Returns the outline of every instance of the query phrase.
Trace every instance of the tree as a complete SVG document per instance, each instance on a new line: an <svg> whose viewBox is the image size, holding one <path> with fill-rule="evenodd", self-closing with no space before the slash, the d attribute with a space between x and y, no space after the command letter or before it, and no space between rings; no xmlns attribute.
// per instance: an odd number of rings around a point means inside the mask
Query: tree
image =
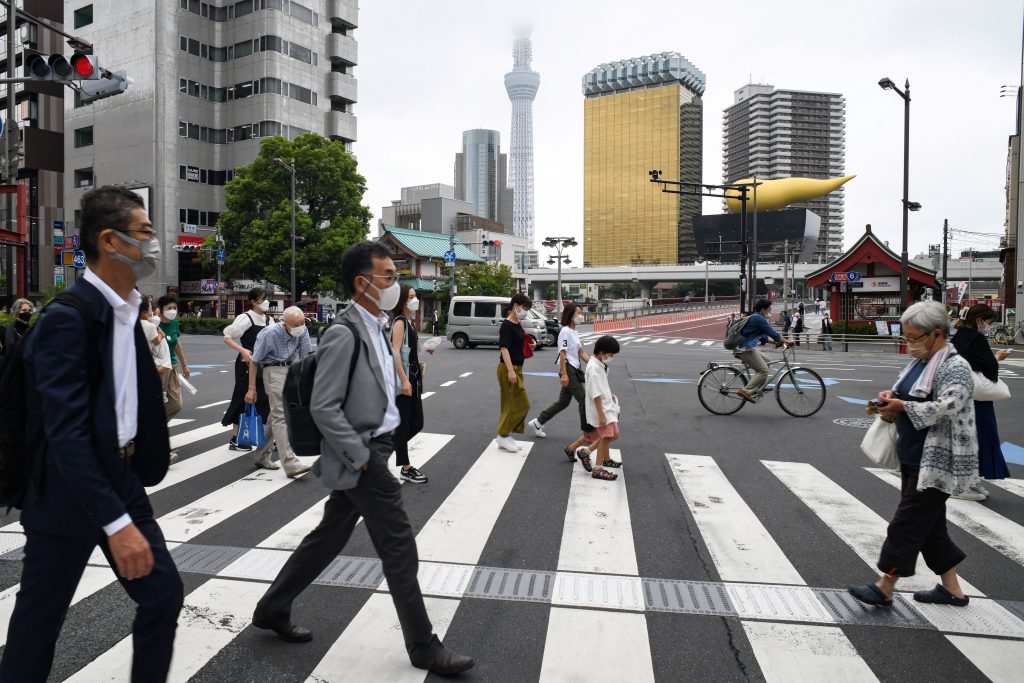
<svg viewBox="0 0 1024 683"><path fill-rule="evenodd" d="M304 133L291 142L282 136L263 138L257 158L247 166L240 168L226 187L225 198L226 209L218 219L226 250L226 276L265 280L287 290L290 286L291 246L290 172L274 163L272 159L279 158L296 168L296 285L299 292L342 297L344 288L341 266L343 253L351 244L366 238L372 213L361 203L366 187L365 180L357 171L356 161L345 149L343 144L313 133ZM215 247L215 236L210 235L206 247Z"/></svg>
<svg viewBox="0 0 1024 683"><path fill-rule="evenodd" d="M458 293L468 295L495 296L506 296L511 297L516 291L515 281L511 268L507 265L496 263L475 263L461 268L456 272L459 282Z"/></svg>

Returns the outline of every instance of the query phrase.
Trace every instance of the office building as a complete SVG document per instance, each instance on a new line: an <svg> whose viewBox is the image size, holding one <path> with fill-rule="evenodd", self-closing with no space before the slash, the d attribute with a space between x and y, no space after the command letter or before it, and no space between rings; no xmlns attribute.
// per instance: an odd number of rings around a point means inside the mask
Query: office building
<svg viewBox="0 0 1024 683"><path fill-rule="evenodd" d="M749 84L735 91L734 102L723 114L723 176L725 184L752 177L771 179L791 177L834 178L845 175L845 100L842 94L776 89L771 85ZM811 259L815 262L829 262L843 254L844 229L843 225L844 189L837 190L812 200L796 203L791 207L808 209L821 216L821 231L816 252Z"/></svg>
<svg viewBox="0 0 1024 683"><path fill-rule="evenodd" d="M599 65L583 77L584 112L584 264L590 266L693 263L697 257L693 236L693 221L701 212L701 197L662 193L650 180L649 170L661 170L665 179L701 183L702 137L702 97L705 87L705 75L679 53L667 52Z"/></svg>
<svg viewBox="0 0 1024 683"><path fill-rule="evenodd" d="M534 240L534 170L532 104L539 88L540 75L532 70L532 46L528 31L519 32L514 42L513 51L514 63L513 70L505 75L504 82L512 106L511 119L510 169L508 185L515 191L512 197L512 233L527 239L532 247Z"/></svg>
<svg viewBox="0 0 1024 683"><path fill-rule="evenodd" d="M455 198L473 204L475 214L504 224L511 228L513 224L512 190L507 187L507 156L500 151L500 132L492 130L475 129L463 132L463 150L456 154L454 178L455 186Z"/></svg>
<svg viewBox="0 0 1024 683"><path fill-rule="evenodd" d="M475 214L473 205L469 202L454 198L456 193L451 186L438 183L402 188L400 193L401 199L392 201L390 206L382 207L378 227L382 230L386 227L396 227L402 229L434 233L450 234L452 230L459 231L478 228L493 233L505 234L507 226L486 217Z"/></svg>
<svg viewBox="0 0 1024 683"><path fill-rule="evenodd" d="M171 247L195 248L211 233L224 206L224 186L239 168L255 160L263 137L281 135L291 138L312 131L351 146L356 139L356 119L352 109L357 99L356 67L357 0L255 0L204 2L196 0L167 0L142 2L65 0L65 19L82 38L92 41L105 69L124 69L135 82L126 93L84 106L72 96L65 99L65 205L76 207L84 191L95 185L118 184L138 189L149 197L148 208L164 247L160 269L142 285L147 293L162 293L176 286L187 292L197 280L213 277L217 269L191 253L176 253ZM90 13L88 24L76 20L86 7ZM189 296L195 300L215 298L212 294Z"/></svg>

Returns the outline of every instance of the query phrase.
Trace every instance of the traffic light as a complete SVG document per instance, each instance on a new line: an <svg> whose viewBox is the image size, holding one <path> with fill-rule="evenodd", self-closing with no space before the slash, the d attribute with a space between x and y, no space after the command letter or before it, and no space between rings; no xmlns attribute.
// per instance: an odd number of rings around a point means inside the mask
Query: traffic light
<svg viewBox="0 0 1024 683"><path fill-rule="evenodd" d="M79 86L80 92L80 100L84 105L115 95L124 93L134 81L127 76L124 70L115 72L106 72L107 75L97 80L84 82Z"/></svg>
<svg viewBox="0 0 1024 683"><path fill-rule="evenodd" d="M88 80L97 80L102 78L102 70L99 64L98 58L80 51L76 51L69 59L60 54L46 54L35 52L29 54L25 61L25 77L33 81L44 81L70 84L77 81Z"/></svg>
<svg viewBox="0 0 1024 683"><path fill-rule="evenodd" d="M494 252L496 256L498 252L497 248L500 248L501 244L501 240L495 240L485 239L482 241L483 251L483 255L487 256L491 253L490 250L492 248L496 248Z"/></svg>

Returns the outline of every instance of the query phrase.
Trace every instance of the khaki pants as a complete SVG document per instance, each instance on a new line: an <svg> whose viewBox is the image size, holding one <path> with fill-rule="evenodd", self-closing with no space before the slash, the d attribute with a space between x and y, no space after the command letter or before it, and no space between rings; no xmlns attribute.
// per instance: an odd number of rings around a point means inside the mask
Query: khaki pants
<svg viewBox="0 0 1024 683"><path fill-rule="evenodd" d="M761 389L768 379L769 374L768 359L756 348L753 347L746 350L734 353L734 356L738 358L748 366L753 372L750 380L744 388L748 393Z"/></svg>
<svg viewBox="0 0 1024 683"><path fill-rule="evenodd" d="M180 381L178 375L180 366L176 364L164 371L162 378L163 390L165 394L165 416L168 421L180 412L182 408L181 389Z"/></svg>
<svg viewBox="0 0 1024 683"><path fill-rule="evenodd" d="M268 396L270 404L270 411L269 420L265 426L266 442L263 451L268 447L272 439L276 440L281 463L286 473L290 472L301 465L288 442L287 429L283 399L283 390L287 374L289 368L285 366L267 366L262 369L265 390Z"/></svg>
<svg viewBox="0 0 1024 683"><path fill-rule="evenodd" d="M528 415L531 404L525 387L522 366L513 366L518 381L515 385L509 382L507 368L504 363L499 363L497 369L497 375L500 391L500 414L497 429L498 436L508 436L512 433L523 433L525 428L525 419Z"/></svg>

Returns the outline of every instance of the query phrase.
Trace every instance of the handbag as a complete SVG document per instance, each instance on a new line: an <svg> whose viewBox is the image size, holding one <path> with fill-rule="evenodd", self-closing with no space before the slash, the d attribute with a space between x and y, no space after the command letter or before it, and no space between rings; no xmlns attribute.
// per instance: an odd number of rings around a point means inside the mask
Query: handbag
<svg viewBox="0 0 1024 683"><path fill-rule="evenodd" d="M868 458L879 466L889 469L897 469L900 463L896 450L897 430L895 422L887 422L877 415L874 421L867 431L860 445L861 449Z"/></svg>
<svg viewBox="0 0 1024 683"><path fill-rule="evenodd" d="M524 359L528 359L533 357L534 353L530 346L532 339L530 335L526 334L523 328L521 323L519 323L520 328L524 333L523 349L524 355Z"/></svg>
<svg viewBox="0 0 1024 683"><path fill-rule="evenodd" d="M1009 399L1011 395L1008 385L999 378L994 382L978 371L972 371L974 386L973 399L976 401L997 401Z"/></svg>
<svg viewBox="0 0 1024 683"><path fill-rule="evenodd" d="M253 448L260 448L264 446L265 440L264 427L262 418L257 412L255 404L246 404L246 408L244 414L240 417L237 438L237 444L240 446L249 446Z"/></svg>

